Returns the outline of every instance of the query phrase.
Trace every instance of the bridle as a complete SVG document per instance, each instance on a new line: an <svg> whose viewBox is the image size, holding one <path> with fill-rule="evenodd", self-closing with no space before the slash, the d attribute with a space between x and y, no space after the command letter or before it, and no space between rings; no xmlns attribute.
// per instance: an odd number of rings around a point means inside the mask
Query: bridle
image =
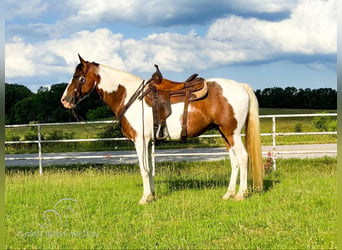
<svg viewBox="0 0 342 250"><path fill-rule="evenodd" d="M79 84L78 84L77 88L74 89L74 94L72 98L72 101L74 101L76 105L77 104L87 97L87 96L91 94L96 87L96 84L98 83L95 82L93 87L91 91L89 91L89 93L85 95L82 94L82 89L83 85L85 85L87 81L87 75L89 71L91 63L88 62L86 68L85 72L79 76L78 75L78 80ZM78 93L79 97L78 99L77 95ZM74 78L76 78L75 76Z"/></svg>
<svg viewBox="0 0 342 250"><path fill-rule="evenodd" d="M71 102L74 102L76 105L92 93L96 87L97 83L96 80L93 86L91 91L85 95L82 94L82 89L83 85L85 85L87 81L87 75L90 69L90 67L91 63L87 62L87 65L85 70L84 73L78 76L73 76L74 79L78 77L78 84L77 88L74 89L74 93L72 97ZM116 120L121 121L129 107L135 102L135 100L139 98L141 101L144 96L144 92L145 86L149 83L151 79L149 81L145 82L145 80L142 81L138 88L135 92L130 98L126 104L123 108L119 113ZM80 121L80 120L73 107L72 109L72 113L75 117L76 119Z"/></svg>
<svg viewBox="0 0 342 250"><path fill-rule="evenodd" d="M74 91L73 95L71 99L71 103L73 103L74 101L75 105L76 105L92 93L96 87L97 83L96 81L91 91L89 91L89 93L85 95L82 94L82 86L86 84L87 80L87 75L90 69L91 63L87 62L87 65L85 70L84 73L78 76L75 76L73 77L74 79L78 77L78 85L74 90ZM72 109L72 114L79 122L86 121L76 113L75 108L74 106ZM79 96L79 97L77 96L78 94Z"/></svg>

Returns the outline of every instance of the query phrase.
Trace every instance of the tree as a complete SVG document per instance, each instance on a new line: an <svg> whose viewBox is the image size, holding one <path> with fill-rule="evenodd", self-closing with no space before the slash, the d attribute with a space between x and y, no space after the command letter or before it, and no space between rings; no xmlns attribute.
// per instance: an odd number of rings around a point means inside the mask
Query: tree
<svg viewBox="0 0 342 250"><path fill-rule="evenodd" d="M76 118L72 116L70 110L65 109L61 103L60 99L67 85L66 83L59 83L51 86L51 88L43 87L39 88L36 94L34 94L25 87L20 85L16 85L12 86L11 84L6 85L6 103L12 110L6 109L6 124L19 123L19 124L28 123L32 121L47 122L57 122L76 121ZM82 101L81 105L77 105L74 111L77 115L83 119L85 119L87 113L89 112L90 118L95 119L104 118L113 115L111 110L109 110L96 92L92 92L87 98ZM18 93L24 93L13 98L14 94L12 93ZM24 89L27 93L25 95Z"/></svg>
<svg viewBox="0 0 342 250"><path fill-rule="evenodd" d="M320 109L337 109L337 91L333 89L329 88L323 88L315 89L311 90L310 88L303 89L301 88L297 90L295 87L287 87L284 89L278 87L266 88L262 91L258 89L255 93L258 99L260 107L269 108L297 108Z"/></svg>
<svg viewBox="0 0 342 250"><path fill-rule="evenodd" d="M36 113L34 112L35 108L33 100L33 96L26 98L16 103L13 109L13 123L19 124L28 123L31 121L36 121Z"/></svg>
<svg viewBox="0 0 342 250"><path fill-rule="evenodd" d="M31 97L33 94L28 88L22 85L16 84L9 84L5 83L5 120L6 124L11 124L15 122L14 114L13 111L15 104L24 99L27 98Z"/></svg>

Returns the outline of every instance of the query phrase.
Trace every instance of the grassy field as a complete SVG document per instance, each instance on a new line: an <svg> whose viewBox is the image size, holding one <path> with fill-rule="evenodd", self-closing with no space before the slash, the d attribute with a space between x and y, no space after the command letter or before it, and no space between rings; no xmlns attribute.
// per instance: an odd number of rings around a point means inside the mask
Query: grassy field
<svg viewBox="0 0 342 250"><path fill-rule="evenodd" d="M186 163L159 163L156 170L156 182L157 200L149 205L141 206L137 204L142 194L142 183L138 166L134 165L116 166L74 166L70 168L52 168L45 170L44 175L40 176L35 172L10 170L6 171L6 220L7 232L6 245L8 249L107 249L111 248L148 249L285 249L336 249L337 234L336 158L323 158L313 160L303 159L277 160L277 171L269 173L265 176L265 192L252 194L243 202L220 200L227 188L230 170L229 161ZM48 209L58 211L61 220L54 213ZM65 198L70 198L78 201L65 200L56 203Z"/></svg>
<svg viewBox="0 0 342 250"><path fill-rule="evenodd" d="M52 152L95 151L135 149L133 143L126 141L118 142L89 142L67 143L44 143L42 149L44 153ZM110 125L106 124L90 125L80 125L51 126L44 126L40 129L44 137L50 137L54 132L58 131L66 136L73 136L73 138L98 138L99 134L104 132ZM277 132L295 132L299 125L301 132L318 131L313 126L313 118L307 117L297 117L293 118L277 118L276 123L276 128ZM337 139L336 135L305 135L301 136L277 136L277 145L302 144L325 143L336 143ZM202 147L217 147L224 146L224 142L222 138L196 138L187 140L187 143L172 142L160 143L158 148ZM6 128L6 141L17 140L26 140L25 135L37 136L37 132L33 128L27 127L22 127L18 128ZM317 113L326 112L322 110L286 109L260 109L260 115L280 114ZM6 145L5 149L6 153L33 153L38 152L38 148L37 144L23 144L19 145ZM263 118L261 121L261 133L272 133L272 120L269 118ZM272 136L266 136L262 138L262 145L272 145ZM211 130L206 133L214 134L218 134L218 130ZM330 110L329 112L336 112L336 110Z"/></svg>

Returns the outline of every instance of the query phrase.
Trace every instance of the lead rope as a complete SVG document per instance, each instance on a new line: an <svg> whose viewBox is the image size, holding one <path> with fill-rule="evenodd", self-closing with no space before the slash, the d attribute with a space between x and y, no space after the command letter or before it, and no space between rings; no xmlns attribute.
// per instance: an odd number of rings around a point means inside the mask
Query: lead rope
<svg viewBox="0 0 342 250"><path fill-rule="evenodd" d="M86 120L81 116L77 114L74 108L73 108L71 112L72 112L72 114L77 121L83 128L88 134L92 134L94 135L98 133L94 132L94 130L102 129L100 128L102 127L97 127L93 125L88 123L87 120ZM91 131L86 127L88 126L92 128L92 131Z"/></svg>
<svg viewBox="0 0 342 250"><path fill-rule="evenodd" d="M144 112L144 98L141 99L142 117L142 134L143 152L142 151L143 162L142 160L144 170L147 172L151 171L150 170L149 168L148 159L146 162L146 144L145 135ZM145 85L143 80L142 86L139 92L142 94L143 94L144 89Z"/></svg>

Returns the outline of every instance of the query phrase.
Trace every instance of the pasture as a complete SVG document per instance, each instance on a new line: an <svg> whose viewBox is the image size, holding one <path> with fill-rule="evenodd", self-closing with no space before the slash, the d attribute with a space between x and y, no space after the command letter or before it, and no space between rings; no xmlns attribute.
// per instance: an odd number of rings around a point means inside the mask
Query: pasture
<svg viewBox="0 0 342 250"><path fill-rule="evenodd" d="M265 191L261 193L253 193L243 202L231 200L224 201L220 198L226 191L229 179L230 168L228 160L212 162L197 162L161 163L157 165L155 179L157 200L149 205L141 206L137 204L141 196L142 182L138 165L106 166L84 166L80 165L60 168L52 167L45 170L43 177L33 170L6 170L6 222L7 232L6 245L7 249L107 249L111 248L148 249L251 249L333 249L337 247L337 205L336 158L321 158L316 160L282 159L277 160L277 171L265 174ZM65 200L56 206L56 202L69 197L78 202ZM60 218L54 213L43 213L54 209L59 212Z"/></svg>

